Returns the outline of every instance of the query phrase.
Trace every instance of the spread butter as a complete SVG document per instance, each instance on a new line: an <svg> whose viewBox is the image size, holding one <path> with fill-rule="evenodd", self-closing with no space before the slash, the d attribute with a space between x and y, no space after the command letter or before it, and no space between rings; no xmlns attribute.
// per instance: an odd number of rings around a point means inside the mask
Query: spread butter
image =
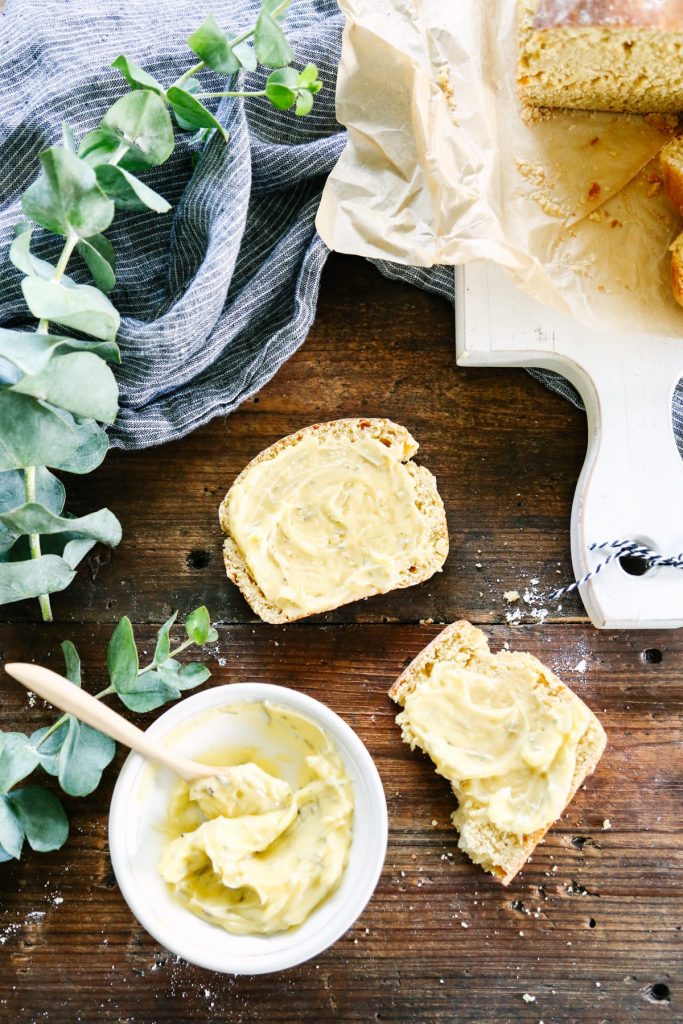
<svg viewBox="0 0 683 1024"><path fill-rule="evenodd" d="M590 713L581 700L566 688L550 697L536 681L533 667L511 661L506 671L492 677L465 668L451 661L435 662L430 677L420 683L406 699L403 711L396 717L410 746L418 746L433 760L437 772L451 781L462 808L464 803L468 818L489 821L502 831L526 836L558 819L568 799L575 768L577 746L589 723Z"/></svg>
<svg viewBox="0 0 683 1024"><path fill-rule="evenodd" d="M401 461L405 453L396 445L388 446L371 436L352 439L311 434L283 449L273 458L252 465L233 486L227 500L228 528L260 590L274 606L297 617L395 588L414 564L427 561L430 539L426 517L419 508L413 474Z"/></svg>

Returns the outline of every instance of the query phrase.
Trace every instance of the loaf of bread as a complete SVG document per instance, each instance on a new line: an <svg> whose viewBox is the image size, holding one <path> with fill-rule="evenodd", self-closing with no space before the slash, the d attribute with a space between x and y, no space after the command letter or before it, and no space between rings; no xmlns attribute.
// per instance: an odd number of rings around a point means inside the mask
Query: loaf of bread
<svg viewBox="0 0 683 1024"><path fill-rule="evenodd" d="M259 454L239 475L220 506L220 523L225 534L224 561L228 577L239 587L252 609L266 622L285 623L331 609L355 600L421 583L441 569L448 552L448 536L444 508L431 472L411 461L419 445L405 428L385 419L346 419L311 425L281 440Z"/></svg>
<svg viewBox="0 0 683 1024"><path fill-rule="evenodd" d="M483 632L463 620L447 627L420 653L395 682L388 694L404 709L397 718L405 742L424 751L433 761L437 772L447 778L460 805L451 817L459 833L459 848L507 886L601 758L606 742L604 730L591 710L543 664L529 654L504 651L493 655Z"/></svg>
<svg viewBox="0 0 683 1024"><path fill-rule="evenodd" d="M683 138L675 138L662 149L659 158L660 170L663 188L681 215L683 215ZM683 234L679 234L671 246L671 278L672 290L674 297L679 304L683 305Z"/></svg>
<svg viewBox="0 0 683 1024"><path fill-rule="evenodd" d="M518 86L521 99L530 106L647 113L678 112L683 110L683 0L518 0L519 43Z"/></svg>

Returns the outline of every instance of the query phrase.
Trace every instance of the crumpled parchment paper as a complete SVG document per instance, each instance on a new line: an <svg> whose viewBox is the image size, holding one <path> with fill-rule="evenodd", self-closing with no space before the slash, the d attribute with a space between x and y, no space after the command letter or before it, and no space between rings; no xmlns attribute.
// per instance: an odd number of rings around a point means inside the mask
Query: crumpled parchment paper
<svg viewBox="0 0 683 1024"><path fill-rule="evenodd" d="M668 249L683 223L658 183L656 154L675 130L666 118L604 113L558 112L526 118L515 93L517 0L339 0L347 19L337 90L337 116L349 129L349 143L327 182L317 220L318 231L331 249L413 265L454 264L489 258L507 268L523 291L595 328L633 330L683 337L683 310L671 297Z"/></svg>

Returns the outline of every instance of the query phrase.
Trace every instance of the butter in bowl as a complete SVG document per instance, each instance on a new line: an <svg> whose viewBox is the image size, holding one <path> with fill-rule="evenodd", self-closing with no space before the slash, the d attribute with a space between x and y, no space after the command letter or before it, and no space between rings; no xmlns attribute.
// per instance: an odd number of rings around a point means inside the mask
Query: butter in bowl
<svg viewBox="0 0 683 1024"><path fill-rule="evenodd" d="M377 769L362 742L344 721L318 701L287 688L257 682L211 688L173 706L148 729L149 735L179 754L222 767L220 774L189 782L133 753L124 764L113 794L109 827L111 857L117 881L134 915L155 939L180 957L206 968L233 974L267 973L292 967L320 953L352 926L372 895L383 865L387 839L386 801Z"/></svg>

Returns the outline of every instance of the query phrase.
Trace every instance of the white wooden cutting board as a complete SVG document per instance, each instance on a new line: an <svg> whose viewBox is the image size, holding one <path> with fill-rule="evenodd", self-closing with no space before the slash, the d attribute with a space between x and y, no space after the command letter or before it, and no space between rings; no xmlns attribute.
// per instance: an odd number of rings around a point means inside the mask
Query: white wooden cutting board
<svg viewBox="0 0 683 1024"><path fill-rule="evenodd" d="M587 550L590 543L625 539L636 540L667 556L683 551L683 462L676 447L671 418L672 392L683 373L683 339L621 333L601 333L586 328L568 316L554 312L518 290L499 265L483 261L456 268L456 352L459 366L515 366L547 368L561 373L577 388L586 406L589 436L586 460L577 485L571 520L572 563L577 580L596 567L606 554ZM629 575L616 560L579 589L589 615L596 628L674 628L683 626L683 570L657 567L640 576Z"/></svg>

